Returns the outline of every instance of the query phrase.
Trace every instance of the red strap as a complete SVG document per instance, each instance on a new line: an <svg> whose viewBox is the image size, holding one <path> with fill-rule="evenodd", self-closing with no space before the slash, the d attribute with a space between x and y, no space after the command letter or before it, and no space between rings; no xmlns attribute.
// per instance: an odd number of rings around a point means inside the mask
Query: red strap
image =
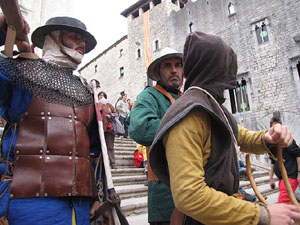
<svg viewBox="0 0 300 225"><path fill-rule="evenodd" d="M153 86L153 88L154 88L163 94L167 97L168 97L171 103L173 104L175 101L175 99L165 90L159 86L157 85Z"/></svg>

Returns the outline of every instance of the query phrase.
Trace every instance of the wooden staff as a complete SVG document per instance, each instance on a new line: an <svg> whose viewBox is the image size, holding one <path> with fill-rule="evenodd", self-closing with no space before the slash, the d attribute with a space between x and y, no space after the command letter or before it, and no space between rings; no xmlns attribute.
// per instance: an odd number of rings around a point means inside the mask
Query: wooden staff
<svg viewBox="0 0 300 225"><path fill-rule="evenodd" d="M129 225L129 224L118 203L120 201L118 196L115 191L112 179L111 170L109 164L109 158L107 152L107 148L105 140L103 127L102 116L100 110L100 106L97 94L97 85L94 79L92 82L93 93L94 95L94 100L97 118L99 135L101 143L101 148L105 173L106 181L108 192L108 199L112 204L113 210L113 214L115 221L115 224L119 222L115 220L117 219L118 219L121 225ZM95 213L95 214L99 215L99 213L103 209L99 208ZM116 219L116 213L118 217Z"/></svg>
<svg viewBox="0 0 300 225"><path fill-rule="evenodd" d="M28 44L28 46L21 49L19 48L20 53L21 52L31 52L30 44L29 40L27 36L24 32L24 24L23 19L18 2L17 0L0 0L0 5L7 22L8 28L14 30L16 33L16 39L22 41L26 41ZM15 40L7 40L5 41L9 41L13 44Z"/></svg>
<svg viewBox="0 0 300 225"><path fill-rule="evenodd" d="M246 154L246 170L248 178L250 182L251 186L255 193L259 201L266 205L270 205L269 204L262 195L259 191L257 187L254 179L252 173L251 168L250 155L248 154Z"/></svg>

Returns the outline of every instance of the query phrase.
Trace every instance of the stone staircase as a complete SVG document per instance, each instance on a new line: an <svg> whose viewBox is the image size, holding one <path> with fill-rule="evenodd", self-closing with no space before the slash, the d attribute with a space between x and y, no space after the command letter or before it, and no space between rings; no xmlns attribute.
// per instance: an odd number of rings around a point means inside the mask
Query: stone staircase
<svg viewBox="0 0 300 225"><path fill-rule="evenodd" d="M113 180L116 192L118 193L121 199L121 207L128 220L131 225L148 225L147 220L147 186L143 186L146 180L146 176L143 174L144 169L135 168L133 158L133 154L136 149L136 144L132 139L117 138L115 140L115 153L117 169L112 169ZM270 188L269 181L269 171L270 167L267 163L262 163L252 156L251 161L252 165L256 167L256 169L253 173L257 186L260 191L270 204L277 202L278 194L278 184L277 177L273 176L276 186L274 190ZM251 187L250 183L247 178L241 177L240 185L248 194L255 194Z"/></svg>
<svg viewBox="0 0 300 225"><path fill-rule="evenodd" d="M136 144L133 140L120 137L116 137L114 150L115 148L116 169L112 169L112 174L114 186L116 191L119 195L121 199L121 207L125 215L131 217L137 215L143 214L147 215L147 195L148 187L144 185L146 180L146 176L143 168L135 168L134 163L133 154L136 149Z"/></svg>

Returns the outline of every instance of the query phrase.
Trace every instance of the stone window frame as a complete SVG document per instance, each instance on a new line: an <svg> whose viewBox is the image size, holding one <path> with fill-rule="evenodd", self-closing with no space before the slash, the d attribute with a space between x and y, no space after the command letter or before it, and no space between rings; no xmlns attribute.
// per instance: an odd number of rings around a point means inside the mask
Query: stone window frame
<svg viewBox="0 0 300 225"><path fill-rule="evenodd" d="M141 48L138 48L136 51L136 58L137 60L141 58L142 55Z"/></svg>
<svg viewBox="0 0 300 225"><path fill-rule="evenodd" d="M251 22L252 32L258 46L262 46L271 42L271 40L270 36L271 32L269 18L267 17L259 19L258 19ZM261 35L264 30L266 32L267 36L264 37Z"/></svg>
<svg viewBox="0 0 300 225"><path fill-rule="evenodd" d="M119 70L120 72L120 77L123 77L125 73L124 70L124 66L122 66L122 68L121 66Z"/></svg>
<svg viewBox="0 0 300 225"><path fill-rule="evenodd" d="M227 6L228 10L228 15L229 17L235 15L236 15L236 8L234 2L230 1L228 4L228 8Z"/></svg>
<svg viewBox="0 0 300 225"><path fill-rule="evenodd" d="M191 33L195 31L195 27L193 22L190 22L189 25L189 33Z"/></svg>
<svg viewBox="0 0 300 225"><path fill-rule="evenodd" d="M239 85L240 86L234 89L228 90L226 94L228 95L230 105L231 113L235 115L243 114L251 112L253 107L251 95L252 95L252 82L248 72L246 72L237 75L237 81ZM240 107L238 106L238 102L242 103L241 104Z"/></svg>
<svg viewBox="0 0 300 225"><path fill-rule="evenodd" d="M298 55L289 59L291 75L293 79L296 86L298 96L300 99L300 55Z"/></svg>
<svg viewBox="0 0 300 225"><path fill-rule="evenodd" d="M159 39L156 39L155 41L154 39L153 46L154 51L158 51L161 47L161 43Z"/></svg>

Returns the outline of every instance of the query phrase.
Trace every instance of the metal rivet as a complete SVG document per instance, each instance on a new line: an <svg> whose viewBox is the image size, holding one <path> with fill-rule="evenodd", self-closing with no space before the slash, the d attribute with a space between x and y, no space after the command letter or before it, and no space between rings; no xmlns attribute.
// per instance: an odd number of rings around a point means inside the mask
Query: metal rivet
<svg viewBox="0 0 300 225"><path fill-rule="evenodd" d="M42 117L42 120L46 119L44 118L46 117Z"/></svg>
<svg viewBox="0 0 300 225"><path fill-rule="evenodd" d="M43 195L47 197L49 195L46 193Z"/></svg>
<svg viewBox="0 0 300 225"><path fill-rule="evenodd" d="M50 120L53 118L49 117L49 121Z"/></svg>
<svg viewBox="0 0 300 225"><path fill-rule="evenodd" d="M75 157L76 160L78 160L78 157Z"/></svg>
<svg viewBox="0 0 300 225"><path fill-rule="evenodd" d="M69 115L69 118L72 118L72 115Z"/></svg>
<svg viewBox="0 0 300 225"><path fill-rule="evenodd" d="M28 114L28 112L25 112L26 117Z"/></svg>
<svg viewBox="0 0 300 225"><path fill-rule="evenodd" d="M41 111L41 115L44 115L46 113L42 112Z"/></svg>
<svg viewBox="0 0 300 225"><path fill-rule="evenodd" d="M51 152L48 150L45 152L48 154Z"/></svg>
<svg viewBox="0 0 300 225"><path fill-rule="evenodd" d="M43 150L40 150L40 153L43 153Z"/></svg>
<svg viewBox="0 0 300 225"><path fill-rule="evenodd" d="M39 197L41 195L38 193L36 193L36 196Z"/></svg>
<svg viewBox="0 0 300 225"><path fill-rule="evenodd" d="M14 197L13 196L13 194L10 194L10 198Z"/></svg>
<svg viewBox="0 0 300 225"><path fill-rule="evenodd" d="M21 153L18 151L20 150L16 151L16 155L17 154Z"/></svg>
<svg viewBox="0 0 300 225"><path fill-rule="evenodd" d="M48 115L51 115L50 111L49 113L48 111Z"/></svg>
<svg viewBox="0 0 300 225"><path fill-rule="evenodd" d="M41 159L44 157L40 156L40 160Z"/></svg>
<svg viewBox="0 0 300 225"><path fill-rule="evenodd" d="M16 157L16 160L19 160L19 157Z"/></svg>
<svg viewBox="0 0 300 225"><path fill-rule="evenodd" d="M69 120L70 123L72 123L72 120Z"/></svg>
<svg viewBox="0 0 300 225"><path fill-rule="evenodd" d="M69 193L67 194L70 196L73 194Z"/></svg>
<svg viewBox="0 0 300 225"><path fill-rule="evenodd" d="M74 116L75 119L77 119L77 116Z"/></svg>
<svg viewBox="0 0 300 225"><path fill-rule="evenodd" d="M72 160L72 157L69 157L70 160Z"/></svg>
<svg viewBox="0 0 300 225"><path fill-rule="evenodd" d="M48 161L50 158L51 157L47 157Z"/></svg>
<svg viewBox="0 0 300 225"><path fill-rule="evenodd" d="M70 155L72 155L72 152L69 152Z"/></svg>

